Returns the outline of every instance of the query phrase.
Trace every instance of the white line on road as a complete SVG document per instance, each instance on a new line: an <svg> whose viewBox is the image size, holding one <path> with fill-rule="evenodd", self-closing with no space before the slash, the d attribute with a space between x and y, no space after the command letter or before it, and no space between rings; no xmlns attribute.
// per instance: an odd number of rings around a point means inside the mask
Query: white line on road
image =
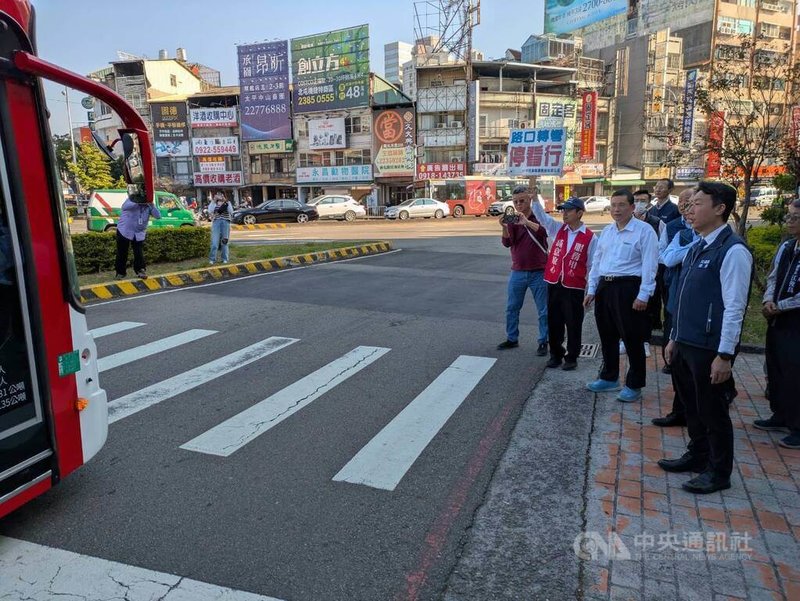
<svg viewBox="0 0 800 601"><path fill-rule="evenodd" d="M299 341L293 338L271 337L257 343L181 374L120 398L109 404L109 423L113 423L189 390L199 386L258 360Z"/></svg>
<svg viewBox="0 0 800 601"><path fill-rule="evenodd" d="M334 476L332 480L361 484L375 488L393 491L429 443L494 364L497 359L461 355L368 443Z"/></svg>
<svg viewBox="0 0 800 601"><path fill-rule="evenodd" d="M345 355L290 385L264 400L209 430L180 447L183 449L226 457L233 453L312 402L333 388L369 365L388 352L389 348L360 346Z"/></svg>
<svg viewBox="0 0 800 601"><path fill-rule="evenodd" d="M95 339L121 332L146 325L144 323L123 321L121 322L101 327L89 331Z"/></svg>
<svg viewBox="0 0 800 601"><path fill-rule="evenodd" d="M273 276L296 271L315 268L326 263L317 263L309 265L300 266L250 275L232 278L227 280L178 288L162 291L126 297L97 303L92 303L90 307L95 307L110 304L146 299L161 295L190 291L195 291L199 289L213 286L226 285L239 282L250 279L267 276ZM336 261L340 263L362 260L401 252L404 249L396 249L387 252L348 259L340 259Z"/></svg>
<svg viewBox="0 0 800 601"><path fill-rule="evenodd" d="M129 601L149 601L153 599L168 601L280 601L275 598L232 589L168 574L6 537L0 536L0 573L8 576L0 579L0 599L50 601L67 598L89 601L107 599L125 599Z"/></svg>
<svg viewBox="0 0 800 601"><path fill-rule="evenodd" d="M218 332L213 330L193 329L188 331L165 338L102 358L98 359L98 371L103 372L114 368L188 343L211 335Z"/></svg>

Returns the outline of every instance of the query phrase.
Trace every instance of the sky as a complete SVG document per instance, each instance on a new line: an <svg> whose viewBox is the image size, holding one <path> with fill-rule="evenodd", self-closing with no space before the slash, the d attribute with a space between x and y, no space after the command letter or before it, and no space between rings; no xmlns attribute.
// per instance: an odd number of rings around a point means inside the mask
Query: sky
<svg viewBox="0 0 800 601"><path fill-rule="evenodd" d="M157 59L159 49L167 49L171 58L179 46L186 49L189 61L199 62L221 71L223 85L237 85L236 45L276 39L288 39L367 23L370 27L371 70L383 75L383 45L393 41L412 42L414 37L414 0L289 0L129 0L31 0L37 12L37 32L38 52L42 58L82 74L94 71L117 59L117 50ZM502 57L508 47L519 49L529 35L542 33L544 0L481 0L481 24L474 31L473 46L489 59ZM45 92L51 114L51 128L55 134L68 132L65 97L58 86L48 85ZM86 111L80 107L81 94L70 94L73 126L85 125Z"/></svg>

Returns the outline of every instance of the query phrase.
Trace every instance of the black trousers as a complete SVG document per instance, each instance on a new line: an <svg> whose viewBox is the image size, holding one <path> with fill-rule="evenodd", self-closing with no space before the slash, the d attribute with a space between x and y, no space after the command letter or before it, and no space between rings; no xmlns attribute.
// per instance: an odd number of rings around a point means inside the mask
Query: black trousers
<svg viewBox="0 0 800 601"><path fill-rule="evenodd" d="M552 357L559 359L564 358L570 362L575 362L580 354L581 346L582 325L584 316L583 300L584 296L584 290L566 288L560 283L555 284L548 284L548 328L550 353ZM567 349L565 354L563 346L565 330L567 337Z"/></svg>
<svg viewBox="0 0 800 601"><path fill-rule="evenodd" d="M673 322L672 314L666 308L669 297L667 287L665 286L664 321L664 333L662 347L662 356L666 365L665 351L669 338ZM670 413L680 417L685 416L685 407L679 392L678 387L675 383L675 379L673 375L672 380L674 393L672 409Z"/></svg>
<svg viewBox="0 0 800 601"><path fill-rule="evenodd" d="M647 312L650 318L651 326L647 338L649 342L653 329L661 329L666 327L662 319L662 304L665 309L667 300L667 288L664 281L664 276L666 269L665 265L659 264L655 279L656 286L654 294L650 298L648 302Z"/></svg>
<svg viewBox="0 0 800 601"><path fill-rule="evenodd" d="M129 240L117 231L116 234L116 257L115 268L118 275L125 275L127 268L129 245L133 246L134 263L133 261L134 272L137 273L146 269L143 248L144 241Z"/></svg>
<svg viewBox="0 0 800 601"><path fill-rule="evenodd" d="M702 460L707 458L709 467L718 475L727 478L731 475L733 464L734 438L732 424L729 414L729 405L737 394L733 377L721 384L711 384L710 377L712 363L717 355L716 351L676 343L672 359L672 372L675 383L685 405L687 423L690 440L688 447L689 452Z"/></svg>
<svg viewBox="0 0 800 601"><path fill-rule="evenodd" d="M791 310L772 319L766 333L766 360L769 389L770 408L775 416L782 421L794 432L800 432L800 353L798 353L798 340L800 336L800 310Z"/></svg>
<svg viewBox="0 0 800 601"><path fill-rule="evenodd" d="M599 376L602 380L615 381L619 380L619 339L625 343L629 366L625 384L630 388L638 389L646 386L646 359L644 349L644 343L650 327L649 317L645 311L634 311L633 305L639 291L640 279L606 281L601 278L595 300L595 316L602 347L603 363Z"/></svg>

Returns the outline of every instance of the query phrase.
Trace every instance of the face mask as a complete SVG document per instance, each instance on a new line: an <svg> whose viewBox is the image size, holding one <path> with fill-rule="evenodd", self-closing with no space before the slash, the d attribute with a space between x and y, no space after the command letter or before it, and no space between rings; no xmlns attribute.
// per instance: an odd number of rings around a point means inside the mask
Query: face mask
<svg viewBox="0 0 800 601"><path fill-rule="evenodd" d="M636 202L635 205L635 211L637 214L641 214L646 212L648 207L648 203L644 202Z"/></svg>

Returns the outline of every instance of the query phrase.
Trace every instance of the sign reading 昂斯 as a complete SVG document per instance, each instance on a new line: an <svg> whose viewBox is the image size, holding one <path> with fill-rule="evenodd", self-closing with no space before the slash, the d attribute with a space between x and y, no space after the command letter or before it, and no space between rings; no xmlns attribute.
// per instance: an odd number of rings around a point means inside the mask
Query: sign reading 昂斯
<svg viewBox="0 0 800 601"><path fill-rule="evenodd" d="M563 173L565 154L566 130L562 128L546 128L515 130L511 131L508 149L508 174L515 176L531 176L550 175L559 176Z"/></svg>
<svg viewBox="0 0 800 601"><path fill-rule="evenodd" d="M206 138L192 138L192 151L195 156L226 155L239 155L239 139L235 136L228 136L215 138L210 137Z"/></svg>
<svg viewBox="0 0 800 601"><path fill-rule="evenodd" d="M193 175L193 181L194 185L199 187L203 186L226 187L238 187L242 185L243 181L241 172L200 173L196 172Z"/></svg>
<svg viewBox="0 0 800 601"><path fill-rule="evenodd" d="M238 125L237 116L237 111L235 107L224 107L222 108L196 108L190 109L190 119L192 128L209 127L235 127Z"/></svg>
<svg viewBox="0 0 800 601"><path fill-rule="evenodd" d="M243 140L277 140L291 138L288 41L281 41L241 46L237 47L239 72L241 111L241 132Z"/></svg>

